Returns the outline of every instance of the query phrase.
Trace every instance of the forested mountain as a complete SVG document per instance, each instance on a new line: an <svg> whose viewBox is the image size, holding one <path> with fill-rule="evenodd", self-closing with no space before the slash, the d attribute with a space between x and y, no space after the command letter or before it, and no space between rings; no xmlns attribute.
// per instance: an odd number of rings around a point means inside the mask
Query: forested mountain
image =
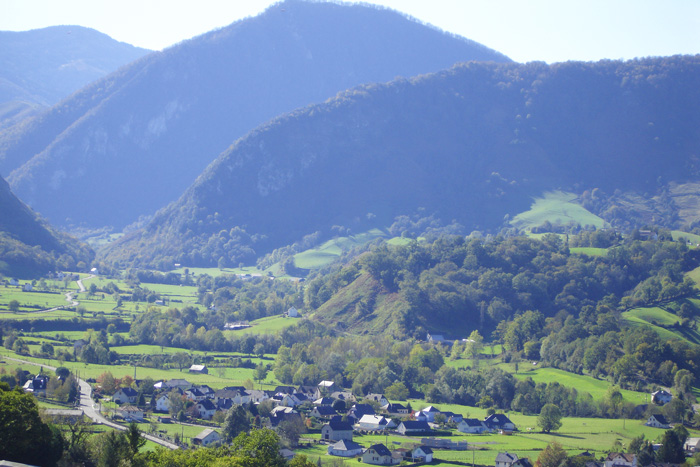
<svg viewBox="0 0 700 467"><path fill-rule="evenodd" d="M395 217L417 211L462 224L468 229L500 228L506 215L527 210L533 196L554 189L638 192L649 196L666 189L669 183L697 179L700 132L700 56L679 56L618 62L543 64L465 63L435 74L358 87L320 105L313 105L267 123L236 142L216 159L178 201L161 210L144 230L124 238L107 253L111 259L132 264L234 265L318 231L327 236L335 224L359 232L370 226L389 226Z"/></svg>
<svg viewBox="0 0 700 467"><path fill-rule="evenodd" d="M148 53L150 51L119 42L100 32L80 26L55 26L46 28L20 32L0 31L0 128L5 128L27 116L52 106L87 84Z"/></svg>
<svg viewBox="0 0 700 467"><path fill-rule="evenodd" d="M145 214L150 214L178 197L204 168L235 140L265 121L294 109L325 100L343 90L360 84L437 71L460 61L478 60L509 61L506 57L466 39L450 35L389 10L366 6L288 0L274 5L261 14L150 55L85 88L21 128L0 136L0 168L17 194L56 225L70 223L121 228ZM101 194L88 203L83 195L87 192ZM76 211L71 205L80 202L82 209Z"/></svg>
<svg viewBox="0 0 700 467"><path fill-rule="evenodd" d="M75 270L78 263L83 262L83 268L91 262L95 253L86 245L77 242L74 238L53 229L39 218L40 217L14 196L5 180L0 177L0 273L24 278L42 275L52 270L58 269L65 270Z"/></svg>

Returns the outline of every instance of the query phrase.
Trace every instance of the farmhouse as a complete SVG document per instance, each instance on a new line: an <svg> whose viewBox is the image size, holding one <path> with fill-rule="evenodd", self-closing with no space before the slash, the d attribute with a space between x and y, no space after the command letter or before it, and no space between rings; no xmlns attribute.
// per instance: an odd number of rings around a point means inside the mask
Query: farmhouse
<svg viewBox="0 0 700 467"><path fill-rule="evenodd" d="M645 424L647 426L666 429L670 428L670 425L662 414L655 414L651 415Z"/></svg>
<svg viewBox="0 0 700 467"><path fill-rule="evenodd" d="M390 414L394 414L407 415L409 414L409 409L401 404L395 403L390 403L381 407L382 410L384 410Z"/></svg>
<svg viewBox="0 0 700 467"><path fill-rule="evenodd" d="M325 381L321 381L318 385L319 392L323 395L328 395L337 390L337 387L333 381L329 381L323 380Z"/></svg>
<svg viewBox="0 0 700 467"><path fill-rule="evenodd" d="M285 314L288 317L292 318L296 318L300 317L300 314L296 308L292 307L290 308L289 308Z"/></svg>
<svg viewBox="0 0 700 467"><path fill-rule="evenodd" d="M336 443L328 446L327 453L330 455L344 457L353 457L362 453L363 449L361 445L351 440L341 440Z"/></svg>
<svg viewBox="0 0 700 467"><path fill-rule="evenodd" d="M36 376L27 380L23 387L26 392L30 392L36 394L45 394L49 380L49 376L42 374L37 374Z"/></svg>
<svg viewBox="0 0 700 467"><path fill-rule="evenodd" d="M323 426L321 431L323 440L333 441L348 440L352 441L353 435L353 430L349 423L341 421L333 420Z"/></svg>
<svg viewBox="0 0 700 467"><path fill-rule="evenodd" d="M156 411L159 412L168 412L170 408L170 401L169 394L161 394L156 400Z"/></svg>
<svg viewBox="0 0 700 467"><path fill-rule="evenodd" d="M221 437L218 432L217 432L212 429L205 429L192 439L192 444L203 446L207 446L213 443L220 441Z"/></svg>
<svg viewBox="0 0 700 467"><path fill-rule="evenodd" d="M517 462L519 458L518 458L517 454L505 452L500 452L497 456L495 460L495 467L511 467Z"/></svg>
<svg viewBox="0 0 700 467"><path fill-rule="evenodd" d="M367 394L367 396L365 396L365 400L373 401L379 403L380 408L381 407L386 405L390 403L389 402L383 394L378 394L370 393L372 394Z"/></svg>
<svg viewBox="0 0 700 467"><path fill-rule="evenodd" d="M426 421L432 424L435 420L435 416L440 413L441 413L440 410L432 406L428 406L420 411L422 413L426 416Z"/></svg>
<svg viewBox="0 0 700 467"><path fill-rule="evenodd" d="M394 465L400 463L401 460L397 458L393 458L390 450L382 444L376 444L369 447L362 456L362 462L373 465Z"/></svg>
<svg viewBox="0 0 700 467"><path fill-rule="evenodd" d="M329 418L333 416L337 415L337 411L330 406L324 405L322 406L318 406L313 409L310 414L312 417L321 418Z"/></svg>
<svg viewBox="0 0 700 467"><path fill-rule="evenodd" d="M197 403L197 410L199 413L199 418L206 420L210 420L216 412L217 407L212 401L208 399L204 399Z"/></svg>

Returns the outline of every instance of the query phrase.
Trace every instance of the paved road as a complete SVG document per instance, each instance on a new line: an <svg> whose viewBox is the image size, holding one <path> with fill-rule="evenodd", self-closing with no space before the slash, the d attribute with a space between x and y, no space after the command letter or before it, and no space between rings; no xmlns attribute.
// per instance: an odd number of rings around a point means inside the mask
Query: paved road
<svg viewBox="0 0 700 467"><path fill-rule="evenodd" d="M92 388L85 380L78 379L80 387L80 408L86 416L96 423L102 424L120 430L126 430L125 426L114 423L102 416L98 409L96 409L96 405L92 399ZM142 432L141 436L160 445L170 449L179 449L179 446L162 439ZM2 357L5 359L27 364L36 365L55 372L56 367L41 364L34 362L8 357Z"/></svg>

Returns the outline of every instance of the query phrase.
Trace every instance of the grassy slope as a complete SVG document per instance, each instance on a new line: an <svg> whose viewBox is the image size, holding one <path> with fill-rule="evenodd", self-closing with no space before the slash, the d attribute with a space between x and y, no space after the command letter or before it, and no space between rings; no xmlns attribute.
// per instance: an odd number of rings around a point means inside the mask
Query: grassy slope
<svg viewBox="0 0 700 467"><path fill-rule="evenodd" d="M331 263L339 258L344 252L372 241L378 238L384 238L388 235L380 229L373 229L367 232L346 237L340 237L330 240L315 248L299 253L294 256L294 262L296 267L304 269L319 269Z"/></svg>
<svg viewBox="0 0 700 467"><path fill-rule="evenodd" d="M575 202L577 195L560 191L544 193L541 198L536 198L528 211L516 215L510 222L512 226L524 231L528 231L535 227L542 225L546 220L555 225L565 225L572 222L582 226L589 225L593 225L597 228L603 228L605 223L603 219L593 214Z"/></svg>
<svg viewBox="0 0 700 467"><path fill-rule="evenodd" d="M590 256L607 256L608 249L604 248L584 247L574 247L570 249L570 253L575 254L584 254Z"/></svg>

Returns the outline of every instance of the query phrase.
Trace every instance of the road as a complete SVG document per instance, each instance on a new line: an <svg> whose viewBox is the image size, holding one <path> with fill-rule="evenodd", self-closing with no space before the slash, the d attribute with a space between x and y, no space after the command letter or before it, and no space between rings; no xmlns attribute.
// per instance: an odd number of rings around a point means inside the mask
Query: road
<svg viewBox="0 0 700 467"><path fill-rule="evenodd" d="M73 295L78 292L68 292L64 294L67 300L71 306L75 307L79 305L78 301L73 299ZM64 308L63 306L30 312L25 313L44 313L56 311ZM79 288L79 292L83 293L87 290L84 285L82 279L79 279L77 282ZM93 279L96 275L90 275L84 279L85 280Z"/></svg>
<svg viewBox="0 0 700 467"><path fill-rule="evenodd" d="M126 427L112 422L106 418L96 409L96 405L92 399L92 389L89 383L81 379L78 379L80 387L80 408L86 416L96 423L101 424L120 430L126 430ZM162 439L142 432L141 436L160 445L170 449L180 449L177 445ZM51 366L25 360L8 357L2 357L5 359L27 364L36 365L55 372L56 368Z"/></svg>

